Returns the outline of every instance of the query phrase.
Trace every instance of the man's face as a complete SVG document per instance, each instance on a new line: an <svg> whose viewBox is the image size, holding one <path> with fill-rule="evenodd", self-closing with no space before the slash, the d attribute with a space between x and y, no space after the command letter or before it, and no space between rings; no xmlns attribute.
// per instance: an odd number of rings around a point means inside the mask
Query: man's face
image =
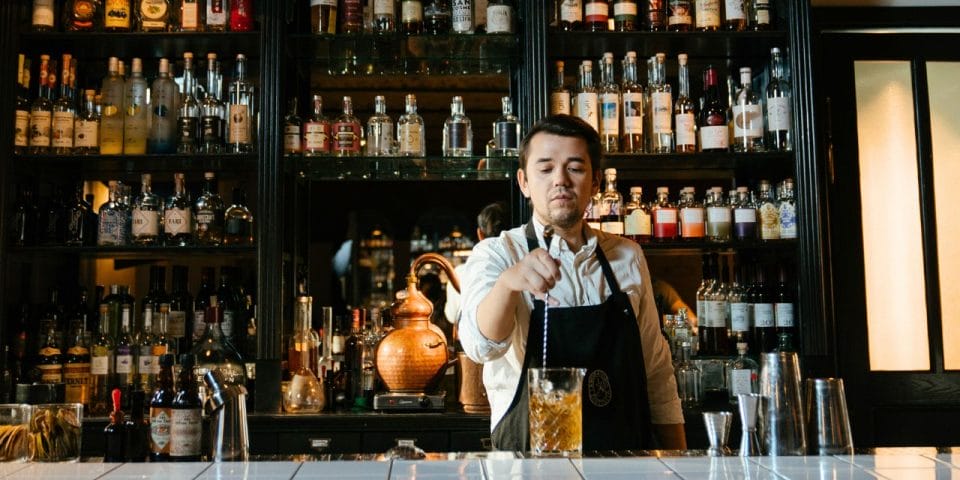
<svg viewBox="0 0 960 480"><path fill-rule="evenodd" d="M526 167L518 171L518 183L524 196L531 199L536 217L542 223L566 229L574 227L581 221L585 210L591 198L599 189L599 180L592 170L586 143L582 138L566 137L543 132L536 134L528 144Z"/></svg>

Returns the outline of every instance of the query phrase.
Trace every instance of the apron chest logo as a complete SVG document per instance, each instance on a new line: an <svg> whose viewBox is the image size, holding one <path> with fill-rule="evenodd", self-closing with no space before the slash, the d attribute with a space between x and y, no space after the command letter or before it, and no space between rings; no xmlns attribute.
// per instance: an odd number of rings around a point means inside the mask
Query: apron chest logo
<svg viewBox="0 0 960 480"><path fill-rule="evenodd" d="M590 402L597 407L604 407L608 405L612 399L612 389L608 375L602 370L597 369L591 372L588 377L588 394Z"/></svg>

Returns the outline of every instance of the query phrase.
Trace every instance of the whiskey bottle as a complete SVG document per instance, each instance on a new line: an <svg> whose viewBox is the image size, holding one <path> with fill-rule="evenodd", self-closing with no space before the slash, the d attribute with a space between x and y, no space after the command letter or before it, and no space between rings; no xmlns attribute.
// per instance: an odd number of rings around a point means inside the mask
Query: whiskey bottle
<svg viewBox="0 0 960 480"><path fill-rule="evenodd" d="M444 123L442 151L443 155L447 157L468 157L472 155L473 151L473 142L472 121L464 114L463 98L460 96L454 96L451 103L451 113Z"/></svg>
<svg viewBox="0 0 960 480"><path fill-rule="evenodd" d="M61 61L62 68L60 94L52 108L51 137L51 150L54 155L67 155L73 153L74 141L74 123L76 115L75 104L71 83L74 83L71 72L75 73L75 61L70 54L63 54ZM73 63L73 70L70 68Z"/></svg>
<svg viewBox="0 0 960 480"><path fill-rule="evenodd" d="M311 32L316 34L327 35L332 35L336 33L338 5L336 0L310 0L310 10Z"/></svg>
<svg viewBox="0 0 960 480"><path fill-rule="evenodd" d="M564 85L564 61L560 60L555 62L555 72L553 78L553 83L550 94L550 115L561 114L569 115L571 111L570 108L571 101L570 92Z"/></svg>
<svg viewBox="0 0 960 480"><path fill-rule="evenodd" d="M324 116L322 111L323 103L321 95L315 94L313 97L313 111L312 115L308 116L303 125L303 155L309 157L328 155L331 153L331 132L332 126L328 119Z"/></svg>
<svg viewBox="0 0 960 480"><path fill-rule="evenodd" d="M672 31L690 31L693 27L693 0L667 0L667 30Z"/></svg>
<svg viewBox="0 0 960 480"><path fill-rule="evenodd" d="M607 31L609 28L609 7L608 0L585 0L584 5L584 13L585 29L589 31Z"/></svg>
<svg viewBox="0 0 960 480"><path fill-rule="evenodd" d="M374 100L374 114L368 119L366 133L366 149L365 154L368 156L388 156L394 154L394 124L392 120L386 113L386 105L385 97L381 95L377 95Z"/></svg>
<svg viewBox="0 0 960 480"><path fill-rule="evenodd" d="M205 97L200 105L200 151L204 153L220 153L223 147L222 124L225 108L217 96L219 80L217 69L217 57L215 53L207 53L207 80Z"/></svg>
<svg viewBox="0 0 960 480"><path fill-rule="evenodd" d="M96 244L97 226L97 216L93 212L92 206L84 200L84 189L83 182L78 182L76 186L73 200L66 213L66 235L65 244L72 246L91 246Z"/></svg>
<svg viewBox="0 0 960 480"><path fill-rule="evenodd" d="M177 384L177 391L170 403L170 424L169 455L170 461L200 461L201 457L202 420L202 399L195 374L195 354L183 354L180 358L181 367Z"/></svg>
<svg viewBox="0 0 960 480"><path fill-rule="evenodd" d="M224 213L225 221L223 245L253 245L253 216L246 204L246 195L242 188L238 187L233 189L233 202Z"/></svg>
<svg viewBox="0 0 960 480"><path fill-rule="evenodd" d="M394 0L373 0L373 29L374 33L393 33L396 29L396 6Z"/></svg>
<svg viewBox="0 0 960 480"><path fill-rule="evenodd" d="M766 94L767 116L767 148L774 151L788 151L792 149L792 101L790 83L785 79L783 60L780 49L775 47L771 49L770 72L770 80L767 86Z"/></svg>
<svg viewBox="0 0 960 480"><path fill-rule="evenodd" d="M451 24L451 8L448 0L427 0L423 6L424 12L424 31L429 34L434 35L444 35L450 32Z"/></svg>
<svg viewBox="0 0 960 480"><path fill-rule="evenodd" d="M422 0L401 0L400 5L401 17L400 30L403 35L419 35L423 33L424 23L424 9Z"/></svg>
<svg viewBox="0 0 960 480"><path fill-rule="evenodd" d="M99 333L91 348L90 370L91 374L91 389L90 414L97 415L106 414L109 410L109 393L112 389L115 381L113 377L115 367L113 338L110 333L109 306L105 304L99 304Z"/></svg>
<svg viewBox="0 0 960 480"><path fill-rule="evenodd" d="M623 199L616 186L616 180L617 170L614 168L607 168L604 172L606 183L605 191L603 193L600 211L601 231L617 235L624 235L624 223L622 213Z"/></svg>
<svg viewBox="0 0 960 480"><path fill-rule="evenodd" d="M108 76L104 79L100 93L101 116L100 123L100 154L107 155L114 155L123 153L124 133L124 119L125 115L124 102L124 81L119 72L119 60L115 57L110 57L108 63Z"/></svg>
<svg viewBox="0 0 960 480"><path fill-rule="evenodd" d="M557 27L563 31L574 31L583 29L583 7L582 0L556 0L555 9L555 14L557 18Z"/></svg>
<svg viewBox="0 0 960 480"><path fill-rule="evenodd" d="M284 155L289 157L292 156L298 156L303 152L302 131L302 121L298 114L298 101L296 97L292 97L288 102L288 109L284 118L283 131L283 141Z"/></svg>
<svg viewBox="0 0 960 480"><path fill-rule="evenodd" d="M238 53L236 60L234 81L229 85L229 103L227 109L228 129L228 139L229 151L233 153L246 153L254 151L255 128L257 115L255 98L253 85L246 78L246 56Z"/></svg>
<svg viewBox="0 0 960 480"><path fill-rule="evenodd" d="M177 120L177 153L194 153L199 150L200 130L200 108L196 98L196 82L194 74L193 56L192 52L184 52L183 57L184 61L183 90L182 101L179 106Z"/></svg>
<svg viewBox="0 0 960 480"><path fill-rule="evenodd" d="M232 0L230 3L230 11L229 20L230 30L234 32L247 32L253 30L254 26L254 0Z"/></svg>
<svg viewBox="0 0 960 480"><path fill-rule="evenodd" d="M666 7L667 0L641 0L645 5L644 11L645 29L648 31L664 31L667 25L666 14L667 14Z"/></svg>
<svg viewBox="0 0 960 480"><path fill-rule="evenodd" d="M724 29L730 31L745 31L747 27L747 5L751 0L724 0Z"/></svg>
<svg viewBox="0 0 960 480"><path fill-rule="evenodd" d="M196 239L197 244L212 246L220 245L223 241L224 213L223 201L217 191L216 177L214 172L204 172L205 185L202 192L194 206L194 212Z"/></svg>
<svg viewBox="0 0 960 480"><path fill-rule="evenodd" d="M179 0L179 30L185 32L195 32L202 31L204 26L203 15L205 13L202 6L201 0Z"/></svg>
<svg viewBox="0 0 960 480"><path fill-rule="evenodd" d="M37 367L40 373L39 379L41 383L46 383L51 384L62 383L63 365L63 360L59 337L56 331L56 325L51 323L42 331L44 340L42 342L38 354Z"/></svg>
<svg viewBox="0 0 960 480"><path fill-rule="evenodd" d="M152 185L151 174L145 173L141 175L141 193L132 209L131 236L134 244L141 245L154 245L159 243L161 218L163 202L160 197L152 193Z"/></svg>
<svg viewBox="0 0 960 480"><path fill-rule="evenodd" d="M172 369L175 356L171 354L163 354L159 360L159 371L157 379L157 387L152 396L149 413L150 425L150 457L152 462L158 462L169 461L170 457L171 424L172 420L172 406L175 392Z"/></svg>
<svg viewBox="0 0 960 480"><path fill-rule="evenodd" d="M71 323L70 345L64 358L63 373L63 380L65 384L65 400L69 403L80 403L89 409L91 388L91 358L82 321L76 320Z"/></svg>
<svg viewBox="0 0 960 480"><path fill-rule="evenodd" d="M696 29L699 31L716 31L720 29L722 15L721 10L721 3L725 0L694 0L695 11L694 15L696 22Z"/></svg>
<svg viewBox="0 0 960 480"><path fill-rule="evenodd" d="M719 94L717 71L713 66L708 66L704 74L704 103L699 118L699 125L700 147L702 152L727 152L729 145L729 129L727 125L727 109Z"/></svg>
<svg viewBox="0 0 960 480"><path fill-rule="evenodd" d="M137 15L139 30L144 32L173 31L175 24L175 13L174 0L139 0L137 3Z"/></svg>
<svg viewBox="0 0 960 480"><path fill-rule="evenodd" d="M102 0L67 0L63 7L62 16L62 24L65 31L93 31L101 29L100 23L102 19Z"/></svg>
<svg viewBox="0 0 960 480"><path fill-rule="evenodd" d="M645 152L644 135L644 119L646 107L645 97L642 85L637 81L637 61L636 52L630 51L625 56L623 63L623 77L621 89L622 110L622 127L621 150L626 153L641 153Z"/></svg>
<svg viewBox="0 0 960 480"><path fill-rule="evenodd" d="M340 24L339 29L340 33L353 34L357 34L362 33L364 28L363 19L363 2L360 0L341 0L339 13L340 17Z"/></svg>
<svg viewBox="0 0 960 480"><path fill-rule="evenodd" d="M179 90L170 73L170 65L167 59L161 58L159 62L159 74L152 84L150 96L150 119L149 134L147 142L147 149L149 153L174 153L177 148L177 117L179 98Z"/></svg>
<svg viewBox="0 0 960 480"><path fill-rule="evenodd" d="M756 31L769 30L772 28L772 9L771 0L749 0L749 28Z"/></svg>
<svg viewBox="0 0 960 480"><path fill-rule="evenodd" d="M678 54L678 76L679 90L676 102L674 106L675 130L675 152L680 153L696 153L696 125L695 106L693 101L690 97L689 69L687 65L687 54Z"/></svg>
<svg viewBox="0 0 960 480"><path fill-rule="evenodd" d="M733 151L738 152L759 152L764 150L764 137L763 114L759 96L751 89L751 67L741 67L740 72L741 87L736 96L735 103L731 108L732 112L733 140Z"/></svg>
<svg viewBox="0 0 960 480"><path fill-rule="evenodd" d="M55 10L56 6L54 0L33 0L32 13L32 21L31 23L33 32L47 32L54 31L56 26L56 14Z"/></svg>
<svg viewBox="0 0 960 480"><path fill-rule="evenodd" d="M131 0L104 0L104 21L103 19L104 30L108 32L127 32L131 30L132 26L133 12L131 8Z"/></svg>
<svg viewBox="0 0 960 480"><path fill-rule="evenodd" d="M31 61L23 54L18 54L18 84L15 113L14 153L19 155L25 153L29 147L30 131L30 117L31 103L28 98L29 96L30 72Z"/></svg>
<svg viewBox="0 0 960 480"><path fill-rule="evenodd" d="M613 0L614 22L614 30L622 32L629 31L633 31L638 29L638 9L637 0ZM646 2L647 0L642 0Z"/></svg>
<svg viewBox="0 0 960 480"><path fill-rule="evenodd" d="M206 310L210 305L210 298L216 294L214 286L215 269L211 267L203 267L201 271L199 288L193 301L192 328L187 329L188 333L192 338L191 343L194 347L203 335L206 329L206 322L205 320Z"/></svg>
<svg viewBox="0 0 960 480"><path fill-rule="evenodd" d="M74 146L73 153L80 155L90 155L99 153L99 143L100 119L96 112L95 95L95 90L85 90L83 107L76 119L74 126Z"/></svg>
<svg viewBox="0 0 960 480"><path fill-rule="evenodd" d="M594 129L599 131L598 98L598 94L593 82L592 61L588 60L584 60L580 66L578 80L578 87L576 91L574 106L575 115L579 117L591 125Z"/></svg>
<svg viewBox="0 0 960 480"><path fill-rule="evenodd" d="M211 32L222 32L227 30L227 26L229 15L229 0L206 0L206 9L204 21L204 30Z"/></svg>
<svg viewBox="0 0 960 480"><path fill-rule="evenodd" d="M40 80L37 97L32 104L30 109L29 132L29 151L33 154L43 154L48 153L51 145L51 137L53 104L50 98L56 81L55 66L51 65L49 55L41 55L40 73Z"/></svg>
<svg viewBox="0 0 960 480"><path fill-rule="evenodd" d="M99 214L99 221L97 246L122 246L126 245L128 241L128 237L124 227L126 221L125 216L127 212L120 203L119 198L119 186L117 181L109 181L109 198L107 202L100 207Z"/></svg>
<svg viewBox="0 0 960 480"><path fill-rule="evenodd" d="M184 173L174 173L175 186L174 193L167 200L164 209L164 232L165 244L169 246L185 246L193 243L191 204L185 190Z"/></svg>
<svg viewBox="0 0 960 480"><path fill-rule="evenodd" d="M604 153L616 153L620 151L620 89L614 78L613 54L609 52L603 54L601 69L601 82L599 90L599 99L600 115L599 113L601 143Z"/></svg>
<svg viewBox="0 0 960 480"><path fill-rule="evenodd" d="M148 84L142 73L142 62L140 58L133 58L131 68L131 75L124 83L124 107L125 113L123 123L124 138L123 143L123 153L128 155L135 154L145 154L147 150L147 138L149 131L150 114L147 96Z"/></svg>
<svg viewBox="0 0 960 480"><path fill-rule="evenodd" d="M405 113L398 118L397 125L397 138L399 155L410 157L424 157L426 153L425 131L423 118L417 113L417 101L416 96L412 94L407 94L405 100Z"/></svg>

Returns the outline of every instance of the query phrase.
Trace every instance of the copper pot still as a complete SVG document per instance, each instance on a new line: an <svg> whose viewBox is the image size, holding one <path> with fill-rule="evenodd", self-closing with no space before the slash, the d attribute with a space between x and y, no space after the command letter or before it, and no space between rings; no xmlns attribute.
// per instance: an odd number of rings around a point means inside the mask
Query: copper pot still
<svg viewBox="0 0 960 480"><path fill-rule="evenodd" d="M415 259L407 277L406 297L390 306L395 329L388 334L380 341L376 354L376 364L377 372L390 392L420 393L431 391L439 381L449 365L447 341L441 330L433 326L430 320L434 305L417 289L417 278L416 273L425 263L435 263L444 270L455 288L459 291L459 284L452 265L444 256L434 253L427 253Z"/></svg>

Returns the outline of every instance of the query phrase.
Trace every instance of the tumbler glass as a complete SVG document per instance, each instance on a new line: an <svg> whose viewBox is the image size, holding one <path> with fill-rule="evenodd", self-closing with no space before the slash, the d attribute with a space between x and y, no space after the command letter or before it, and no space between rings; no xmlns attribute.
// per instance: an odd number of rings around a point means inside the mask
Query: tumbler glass
<svg viewBox="0 0 960 480"><path fill-rule="evenodd" d="M529 427L531 451L536 456L579 456L582 452L582 384L586 369L578 368L529 368L528 373L529 411Z"/></svg>
<svg viewBox="0 0 960 480"><path fill-rule="evenodd" d="M820 455L853 454L852 433L845 398L845 393L842 379L836 378L815 378L806 380L805 387L805 410L807 442L810 453Z"/></svg>

